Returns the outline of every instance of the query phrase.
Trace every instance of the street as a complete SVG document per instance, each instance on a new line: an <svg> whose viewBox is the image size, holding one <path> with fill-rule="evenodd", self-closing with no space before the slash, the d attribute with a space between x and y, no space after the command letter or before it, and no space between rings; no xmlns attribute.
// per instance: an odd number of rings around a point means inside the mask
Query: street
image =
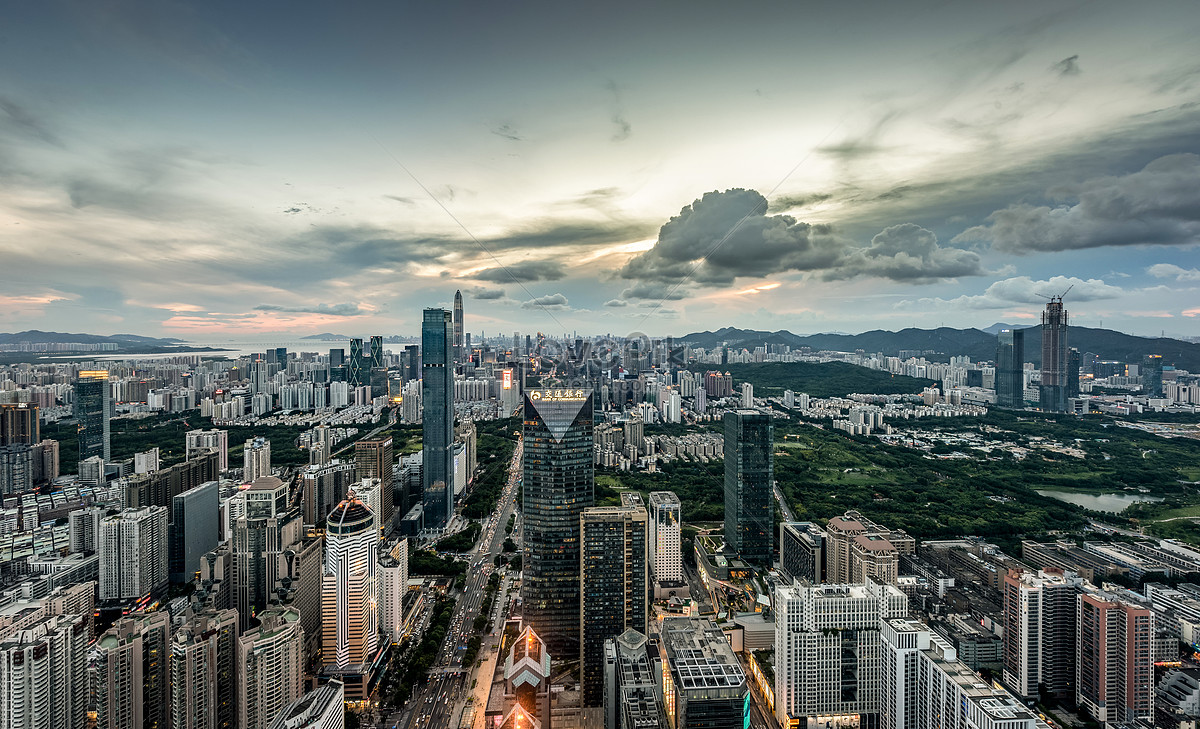
<svg viewBox="0 0 1200 729"><path fill-rule="evenodd" d="M445 640L430 671L427 684L416 691L404 707L389 716L383 726L393 729L404 727L411 729L457 729L470 692L473 665L463 665L462 659L469 640L474 634L472 624L481 607L489 578L496 569L494 559L502 550L504 541L508 536L504 530L515 508L515 498L521 482L522 442L518 441L510 465L508 482L495 510L485 523L476 548L470 552L465 588L459 596ZM503 608L504 589L496 594L493 615ZM491 641L485 640L480 649L480 658L490 649ZM498 636L504 626L493 624L490 629ZM519 544L520 530L515 528L511 538ZM480 676L479 681L490 682L491 676Z"/></svg>

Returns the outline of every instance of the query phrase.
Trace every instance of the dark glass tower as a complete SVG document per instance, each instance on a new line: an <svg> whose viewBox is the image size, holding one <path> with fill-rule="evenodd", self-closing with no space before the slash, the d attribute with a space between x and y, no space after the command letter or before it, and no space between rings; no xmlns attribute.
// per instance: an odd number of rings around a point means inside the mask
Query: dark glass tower
<svg viewBox="0 0 1200 729"><path fill-rule="evenodd" d="M1069 357L1068 352L1068 312L1063 308L1062 297L1052 297L1043 313L1041 330L1042 348L1040 403L1042 410L1048 412L1066 412L1067 405Z"/></svg>
<svg viewBox="0 0 1200 729"><path fill-rule="evenodd" d="M1010 329L1002 329L998 334L998 342L995 373L995 388L997 396L997 405L1003 407L1024 408L1024 330Z"/></svg>
<svg viewBox="0 0 1200 729"><path fill-rule="evenodd" d="M425 525L430 528L444 528L453 516L453 422L454 416L453 393L453 337L451 313L441 308L424 309L422 328L422 396L423 420L423 501Z"/></svg>
<svg viewBox="0 0 1200 729"><path fill-rule="evenodd" d="M1142 367L1143 393L1150 397L1158 398L1163 396L1162 374L1163 370L1163 359L1161 355L1153 354L1144 356Z"/></svg>
<svg viewBox="0 0 1200 729"><path fill-rule="evenodd" d="M592 391L585 389L534 389L525 392L523 423L523 571L522 594L525 617L547 644L552 655L570 660L580 655L580 516L594 501Z"/></svg>
<svg viewBox="0 0 1200 729"><path fill-rule="evenodd" d="M78 459L82 461L93 456L101 456L106 464L110 461L110 394L107 371L81 371L75 385L75 394L74 413L78 423Z"/></svg>
<svg viewBox="0 0 1200 729"><path fill-rule="evenodd" d="M621 507L590 507L581 515L581 613L580 617L582 693L584 706L603 706L605 662L604 642L620 636L627 628L647 633L648 578L647 549L648 516L640 495L633 493L623 493Z"/></svg>
<svg viewBox="0 0 1200 729"><path fill-rule="evenodd" d="M375 335L370 337L370 356L372 368L380 368L384 367L383 356L384 356L383 347L383 339L381 335Z"/></svg>
<svg viewBox="0 0 1200 729"><path fill-rule="evenodd" d="M453 311L453 353L455 362L462 362L466 360L468 356L464 349L464 313L463 298L460 291L456 291L454 298Z"/></svg>
<svg viewBox="0 0 1200 729"><path fill-rule="evenodd" d="M742 559L751 564L768 567L773 563L773 425L769 415L749 410L727 411L724 416L725 510L725 544Z"/></svg>
<svg viewBox="0 0 1200 729"><path fill-rule="evenodd" d="M369 383L369 363L363 353L363 342L362 338L350 339L350 349L347 378L351 388L357 388Z"/></svg>

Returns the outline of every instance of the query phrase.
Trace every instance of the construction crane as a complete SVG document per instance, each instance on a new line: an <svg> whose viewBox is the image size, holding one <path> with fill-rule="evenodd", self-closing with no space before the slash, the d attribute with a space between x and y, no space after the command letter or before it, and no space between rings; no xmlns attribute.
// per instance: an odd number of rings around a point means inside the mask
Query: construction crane
<svg viewBox="0 0 1200 729"><path fill-rule="evenodd" d="M1071 284L1062 294L1055 296L1056 295L1036 294L1042 298L1046 298L1052 301L1057 299L1061 302L1064 297L1073 289L1074 285L1075 284Z"/></svg>

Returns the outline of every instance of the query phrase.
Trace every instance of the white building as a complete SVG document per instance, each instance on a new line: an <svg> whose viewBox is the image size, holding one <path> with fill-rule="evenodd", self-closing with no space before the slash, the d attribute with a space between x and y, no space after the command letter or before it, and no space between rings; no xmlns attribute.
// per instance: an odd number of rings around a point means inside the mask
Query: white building
<svg viewBox="0 0 1200 729"><path fill-rule="evenodd" d="M650 492L649 498L650 510L650 519L648 539L649 559L655 584L683 582L683 574L681 544L681 503L673 491Z"/></svg>
<svg viewBox="0 0 1200 729"><path fill-rule="evenodd" d="M751 383L747 382L743 382L741 390L741 407L744 409L753 409L754 403L753 387Z"/></svg>
<svg viewBox="0 0 1200 729"><path fill-rule="evenodd" d="M242 729L267 729L274 719L302 695L305 662L303 649L304 639L298 611L290 608L272 608L258 614L261 625L238 638L237 655L237 699L238 725Z"/></svg>
<svg viewBox="0 0 1200 729"><path fill-rule="evenodd" d="M101 601L114 600L136 600L166 585L168 581L168 511L165 507L152 506L139 509L127 509L118 514L106 517L100 521L100 566L99 597Z"/></svg>
<svg viewBox="0 0 1200 729"><path fill-rule="evenodd" d="M377 575L379 534L375 516L360 499L346 499L331 512L327 521L321 607L322 611L322 651L326 665L341 667L368 663L378 644Z"/></svg>
<svg viewBox="0 0 1200 729"><path fill-rule="evenodd" d="M802 726L812 720L824 725L879 712L882 649L880 626L883 620L907 615L907 598L894 586L869 582L865 584L794 585L780 588L775 593L776 614L775 659L776 688L775 707L778 720L787 727L792 720L799 720Z"/></svg>
<svg viewBox="0 0 1200 729"><path fill-rule="evenodd" d="M251 483L260 478L271 475L271 455L269 438L257 437L246 440L244 445L243 456L244 461L243 482Z"/></svg>
<svg viewBox="0 0 1200 729"><path fill-rule="evenodd" d="M3 708L0 725L7 729L39 729L43 727L86 727L89 695L88 660L88 615L62 615L42 619L30 626L12 633L0 642L0 704Z"/></svg>
<svg viewBox="0 0 1200 729"><path fill-rule="evenodd" d="M341 680L334 679L306 694L283 710L270 725L270 729L344 729L345 706L344 701L344 688Z"/></svg>
<svg viewBox="0 0 1200 729"><path fill-rule="evenodd" d="M228 470L228 431L219 429L205 430L196 429L189 431L185 434L185 458L190 461L196 453L206 449L212 449L218 452L219 469L223 472Z"/></svg>
<svg viewBox="0 0 1200 729"><path fill-rule="evenodd" d="M147 474L160 470L160 452L157 446L145 452L135 453L134 464L134 474Z"/></svg>
<svg viewBox="0 0 1200 729"><path fill-rule="evenodd" d="M408 589L408 540L402 539L380 549L380 553L377 576L379 588L378 608L379 618L379 632L382 639L396 643L402 640L404 625L403 601Z"/></svg>

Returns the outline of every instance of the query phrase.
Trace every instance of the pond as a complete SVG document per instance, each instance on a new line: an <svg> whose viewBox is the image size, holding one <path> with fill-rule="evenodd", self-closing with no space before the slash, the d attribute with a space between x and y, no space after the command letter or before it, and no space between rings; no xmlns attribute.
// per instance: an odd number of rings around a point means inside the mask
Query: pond
<svg viewBox="0 0 1200 729"><path fill-rule="evenodd" d="M1036 490L1039 494L1050 497L1091 510L1104 512L1119 513L1134 503L1153 502L1163 501L1162 497L1150 496L1142 494L1118 493L1092 493L1069 491L1043 490Z"/></svg>

